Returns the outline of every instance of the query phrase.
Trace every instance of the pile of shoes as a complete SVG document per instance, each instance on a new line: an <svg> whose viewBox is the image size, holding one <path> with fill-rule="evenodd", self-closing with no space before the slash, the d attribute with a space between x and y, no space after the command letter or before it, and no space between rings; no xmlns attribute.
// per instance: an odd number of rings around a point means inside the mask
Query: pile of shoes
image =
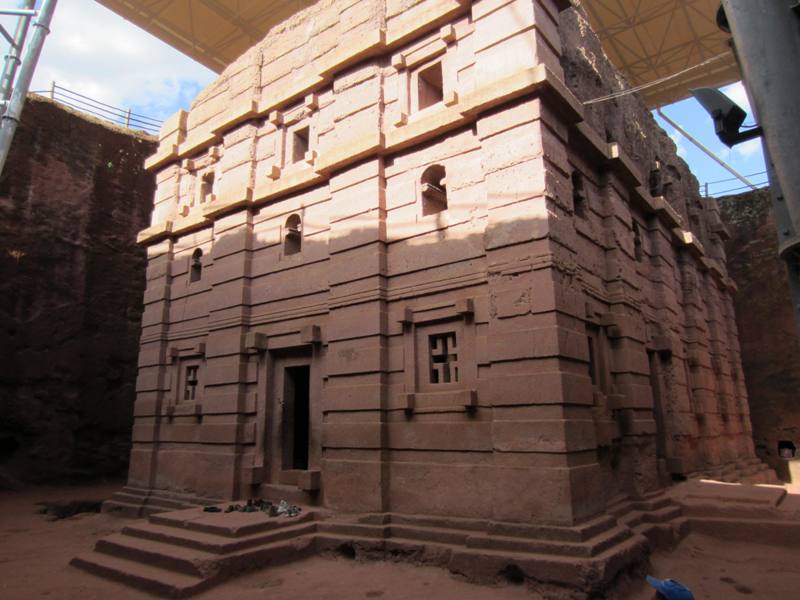
<svg viewBox="0 0 800 600"><path fill-rule="evenodd" d="M237 504L230 504L224 511L225 513L238 512L250 513L259 512L267 513L271 517L279 516L296 517L302 512L302 508L298 506L290 504L282 499L277 505L268 500L260 499L248 499L245 505ZM218 506L209 506L204 508L204 512L224 512Z"/></svg>

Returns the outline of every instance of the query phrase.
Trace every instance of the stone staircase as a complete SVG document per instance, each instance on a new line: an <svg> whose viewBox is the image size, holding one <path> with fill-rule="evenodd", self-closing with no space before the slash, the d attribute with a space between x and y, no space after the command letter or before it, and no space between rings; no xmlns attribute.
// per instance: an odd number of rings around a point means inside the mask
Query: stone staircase
<svg viewBox="0 0 800 600"><path fill-rule="evenodd" d="M682 508L661 490L638 499L623 498L612 502L606 510L634 532L643 535L648 541L652 547L671 547L677 544L689 531L689 521L683 514Z"/></svg>
<svg viewBox="0 0 800 600"><path fill-rule="evenodd" d="M70 564L92 573L165 597L180 598L195 594L237 574L251 569L296 560L313 552L313 534L316 530L315 515L310 512L294 517L269 517L262 513L207 513L198 508L185 510L151 515L147 521L134 523L117 533L98 540L93 552L75 557Z"/></svg>
<svg viewBox="0 0 800 600"><path fill-rule="evenodd" d="M297 517L270 517L264 513L208 513L198 507L154 514L98 541L93 551L75 558L71 564L92 573L165 597L180 598L195 594L242 572L297 560L315 553L328 552L370 559L401 559L444 567L475 582L491 583L507 578L535 580L539 583L586 593L601 593L618 572L645 557L650 544L673 540L685 530L679 509L664 496L614 503L612 512L571 527L394 514L334 515L317 508L307 508Z"/></svg>
<svg viewBox="0 0 800 600"><path fill-rule="evenodd" d="M785 486L768 484L746 484L713 480L693 479L673 487L669 492L674 501L681 506L685 516L689 519L692 531L732 541L746 541L774 545L800 547L800 494L789 494Z"/></svg>
<svg viewBox="0 0 800 600"><path fill-rule="evenodd" d="M126 486L120 491L113 494L111 498L103 503L101 512L113 514L129 518L140 518L163 512L173 511L211 505L221 502L221 499L203 498L195 495L159 490L152 490Z"/></svg>

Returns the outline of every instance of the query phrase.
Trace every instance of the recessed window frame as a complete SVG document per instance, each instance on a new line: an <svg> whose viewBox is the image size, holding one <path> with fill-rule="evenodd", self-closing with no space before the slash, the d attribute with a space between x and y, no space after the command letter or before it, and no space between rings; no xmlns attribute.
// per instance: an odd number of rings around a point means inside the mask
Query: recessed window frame
<svg viewBox="0 0 800 600"><path fill-rule="evenodd" d="M209 170L199 175L198 204L206 204L214 201L215 199L214 189L215 183L215 173L213 170Z"/></svg>
<svg viewBox="0 0 800 600"><path fill-rule="evenodd" d="M411 73L411 112L415 114L439 105L443 105L446 89L446 82L444 56L440 56L413 69Z"/></svg>
<svg viewBox="0 0 800 600"><path fill-rule="evenodd" d="M290 145L291 146L289 156L291 164L297 164L301 163L305 160L306 156L311 149L311 128L309 124L305 124L300 126L292 128L289 133Z"/></svg>

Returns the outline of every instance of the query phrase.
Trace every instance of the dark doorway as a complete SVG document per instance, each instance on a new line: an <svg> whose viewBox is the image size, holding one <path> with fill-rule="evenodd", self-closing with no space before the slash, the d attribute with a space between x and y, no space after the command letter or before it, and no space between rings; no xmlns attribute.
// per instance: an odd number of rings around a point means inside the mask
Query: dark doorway
<svg viewBox="0 0 800 600"><path fill-rule="evenodd" d="M283 470L308 470L309 462L309 447L310 413L309 407L310 393L310 366L286 367L284 372L283 441Z"/></svg>

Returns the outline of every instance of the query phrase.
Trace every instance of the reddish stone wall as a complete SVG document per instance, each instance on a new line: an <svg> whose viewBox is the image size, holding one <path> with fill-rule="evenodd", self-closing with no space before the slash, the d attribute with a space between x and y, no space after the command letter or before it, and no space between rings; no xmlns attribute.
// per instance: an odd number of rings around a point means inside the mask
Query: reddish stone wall
<svg viewBox="0 0 800 600"><path fill-rule="evenodd" d="M793 313L785 263L778 256L777 233L768 189L719 199L721 215L733 235L726 245L731 276L738 285L738 290L734 296L744 372L751 406L751 415L756 452L784 478L788 476L787 464L778 458L778 442L787 440L800 449L800 345Z"/></svg>
<svg viewBox="0 0 800 600"><path fill-rule="evenodd" d="M143 158L154 151L154 142L88 119L41 98L29 98L0 185L0 414L0 477L30 481L116 476L124 472L127 464L146 253L135 244L136 232L149 222L155 179L141 168Z"/></svg>
<svg viewBox="0 0 800 600"><path fill-rule="evenodd" d="M664 433L648 440L647 436L635 436L624 445L633 464L654 452L664 463L662 470L676 475L715 470L720 466L752 455L748 401L743 379L731 295L732 286L726 270L724 244L727 235L714 202L700 197L696 178L676 152L675 144L658 125L637 95L629 94L585 106L585 120L604 141L616 142L638 175L638 188L626 190L608 176L607 168L585 151L572 158L571 168L583 173L586 203L600 205L600 210L588 212L589 219L575 219L579 242L576 252L592 291L602 281L607 295L621 297L626 300L601 304L602 310L629 315L643 329L644 349L633 340L639 363L622 368L619 379L630 395L641 398L620 408L644 427L659 425ZM607 59L597 37L590 32L588 21L578 10L563 11L560 26L564 51L562 58L567 86L584 102L630 87ZM635 197L642 192L656 200L656 212ZM642 465L633 469L645 481L655 470ZM651 387L653 398L641 388L633 394L630 385ZM657 422L647 425L651 405ZM620 481L619 473L610 480Z"/></svg>

